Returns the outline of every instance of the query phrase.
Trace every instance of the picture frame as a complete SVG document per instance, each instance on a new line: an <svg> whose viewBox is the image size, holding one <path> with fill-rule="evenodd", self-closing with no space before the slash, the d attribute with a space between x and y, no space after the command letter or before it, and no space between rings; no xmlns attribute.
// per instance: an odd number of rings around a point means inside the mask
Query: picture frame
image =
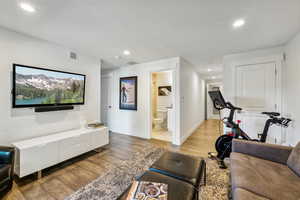
<svg viewBox="0 0 300 200"><path fill-rule="evenodd" d="M159 86L158 89L158 96L170 96L172 93L172 87L170 86Z"/></svg>
<svg viewBox="0 0 300 200"><path fill-rule="evenodd" d="M132 76L130 77L122 77L120 78L119 91L119 109L122 110L137 110L137 97L138 81L138 77L136 76Z"/></svg>

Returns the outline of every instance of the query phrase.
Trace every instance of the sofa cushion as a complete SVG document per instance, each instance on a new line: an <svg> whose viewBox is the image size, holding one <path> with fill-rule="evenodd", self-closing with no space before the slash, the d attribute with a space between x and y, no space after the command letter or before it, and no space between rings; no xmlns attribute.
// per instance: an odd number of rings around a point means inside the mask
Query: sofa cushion
<svg viewBox="0 0 300 200"><path fill-rule="evenodd" d="M288 159L287 163L288 167L294 171L299 177L300 175L300 141L292 151Z"/></svg>
<svg viewBox="0 0 300 200"><path fill-rule="evenodd" d="M238 200L268 200L270 199L266 198L254 193L241 188L236 188L233 192L233 199Z"/></svg>
<svg viewBox="0 0 300 200"><path fill-rule="evenodd" d="M242 188L246 190L267 198L275 200L278 199L300 199L300 178L291 170L285 165L270 161L258 158L244 154L232 152L230 157L231 165L231 171L232 185L233 191L237 188Z"/></svg>

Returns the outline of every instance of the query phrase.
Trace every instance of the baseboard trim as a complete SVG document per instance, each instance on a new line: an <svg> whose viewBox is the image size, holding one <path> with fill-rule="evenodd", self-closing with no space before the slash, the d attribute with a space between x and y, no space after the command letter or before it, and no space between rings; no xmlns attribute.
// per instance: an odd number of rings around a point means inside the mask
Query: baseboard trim
<svg viewBox="0 0 300 200"><path fill-rule="evenodd" d="M189 133L180 138L180 145L181 145L186 141L188 137L190 137L195 130L205 121L203 120L201 120L201 121L191 128L188 132Z"/></svg>
<svg viewBox="0 0 300 200"><path fill-rule="evenodd" d="M145 139L150 139L147 137L141 137L143 136L133 134L121 132L117 131L111 130L112 133L114 133L118 134L131 136L140 138Z"/></svg>

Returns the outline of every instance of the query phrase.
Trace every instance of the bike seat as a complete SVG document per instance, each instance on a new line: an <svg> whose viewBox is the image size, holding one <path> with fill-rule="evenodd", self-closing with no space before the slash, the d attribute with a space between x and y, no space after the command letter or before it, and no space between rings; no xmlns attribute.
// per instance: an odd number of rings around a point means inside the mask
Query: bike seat
<svg viewBox="0 0 300 200"><path fill-rule="evenodd" d="M267 115L271 117L275 117L280 116L280 113L276 112L263 112L261 113Z"/></svg>

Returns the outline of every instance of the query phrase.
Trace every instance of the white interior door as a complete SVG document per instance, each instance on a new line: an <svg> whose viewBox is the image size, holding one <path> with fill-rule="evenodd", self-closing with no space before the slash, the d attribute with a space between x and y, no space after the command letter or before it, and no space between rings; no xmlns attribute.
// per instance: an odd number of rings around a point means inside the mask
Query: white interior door
<svg viewBox="0 0 300 200"><path fill-rule="evenodd" d="M111 92L112 82L112 78L107 76L108 77L104 76L106 77L102 77L101 84L101 112L102 122L108 127L110 127L110 118L111 114L110 113L112 108L112 104L111 102L112 98L111 97L112 93Z"/></svg>
<svg viewBox="0 0 300 200"><path fill-rule="evenodd" d="M276 102L276 77L275 73L276 67L276 63L272 63L256 64L252 65L238 66L237 69L237 83L236 100L237 104L243 108L248 111L259 111L257 112L266 111L273 111L277 109Z"/></svg>
<svg viewBox="0 0 300 200"><path fill-rule="evenodd" d="M267 62L269 63L254 64L244 65L236 67L236 103L238 106L243 108L243 111L236 116L242 121L241 128L252 138L258 138L258 133L262 133L264 126L267 117L260 113L264 111L273 112L278 112L277 100L276 91L277 93L276 78L276 62ZM270 128L268 136L267 141L271 143L277 143L281 136L281 127L275 127Z"/></svg>

